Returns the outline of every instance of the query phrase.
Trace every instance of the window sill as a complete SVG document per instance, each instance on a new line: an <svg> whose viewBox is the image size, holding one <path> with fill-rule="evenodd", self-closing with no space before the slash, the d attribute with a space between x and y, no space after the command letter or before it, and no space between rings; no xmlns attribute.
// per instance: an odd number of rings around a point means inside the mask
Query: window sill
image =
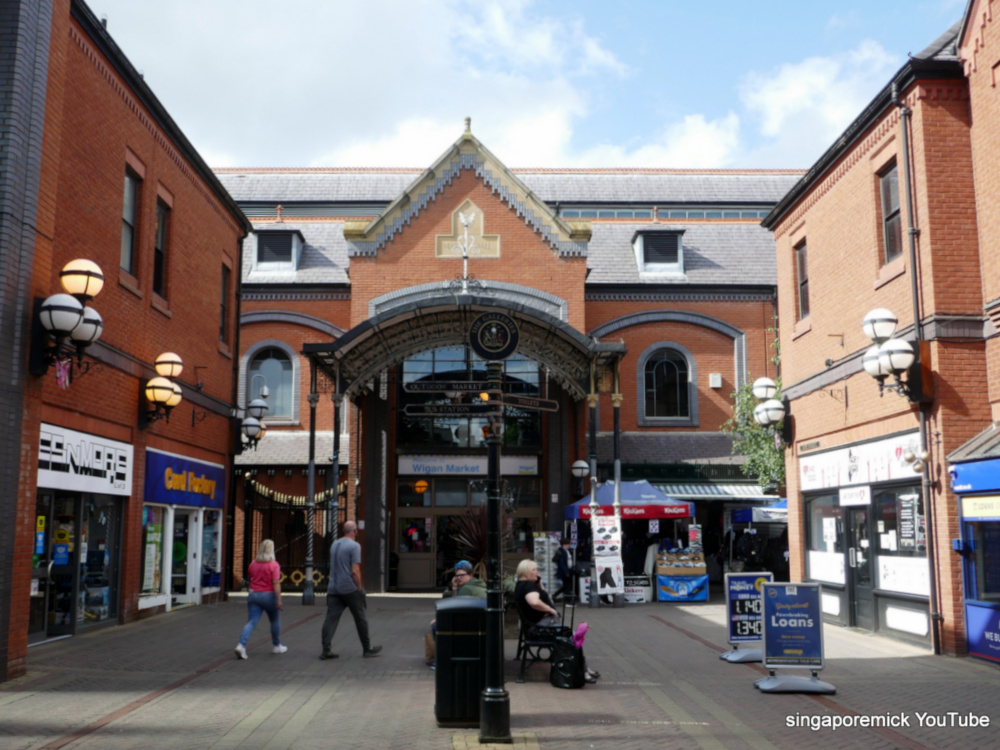
<svg viewBox="0 0 1000 750"><path fill-rule="evenodd" d="M806 317L797 322L793 331L792 340L794 340L811 331L811 317Z"/></svg>
<svg viewBox="0 0 1000 750"><path fill-rule="evenodd" d="M878 289L894 279L904 274L906 270L905 259L901 254L899 257L881 267L873 288Z"/></svg>
<svg viewBox="0 0 1000 750"><path fill-rule="evenodd" d="M168 302L164 299L154 292L151 299L151 307L168 318L172 318L172 312L170 311Z"/></svg>
<svg viewBox="0 0 1000 750"><path fill-rule="evenodd" d="M126 289L140 299L144 297L143 293L139 288L138 282L137 278L123 269L119 268L119 285Z"/></svg>
<svg viewBox="0 0 1000 750"><path fill-rule="evenodd" d="M226 343L220 341L218 349L219 353L226 358L231 360L233 357L232 352L230 346Z"/></svg>
<svg viewBox="0 0 1000 750"><path fill-rule="evenodd" d="M659 427L661 428L668 427L672 428L677 427L698 427L699 423L696 419L688 418L675 418L663 417L659 418L655 417L640 416L637 424L641 427Z"/></svg>

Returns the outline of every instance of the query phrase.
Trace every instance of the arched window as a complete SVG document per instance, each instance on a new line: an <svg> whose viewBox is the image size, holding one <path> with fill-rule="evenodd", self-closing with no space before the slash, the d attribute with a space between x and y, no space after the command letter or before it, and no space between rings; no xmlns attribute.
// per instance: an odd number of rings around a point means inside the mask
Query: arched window
<svg viewBox="0 0 1000 750"><path fill-rule="evenodd" d="M688 388L688 367L686 359L677 351L666 349L655 353L647 359L645 366L645 413L647 417L658 418L688 418L690 411Z"/></svg>
<svg viewBox="0 0 1000 750"><path fill-rule="evenodd" d="M268 407L267 418L291 418L293 414L293 364L287 353L275 347L269 347L261 350L254 355L247 369L247 388L246 392L248 401L259 397L261 386L266 384L269 392L267 400Z"/></svg>

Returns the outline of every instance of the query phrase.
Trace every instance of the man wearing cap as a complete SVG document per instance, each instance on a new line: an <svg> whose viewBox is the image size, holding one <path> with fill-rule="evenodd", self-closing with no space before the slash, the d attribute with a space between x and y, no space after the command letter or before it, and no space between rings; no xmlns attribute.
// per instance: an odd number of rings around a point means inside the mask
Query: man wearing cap
<svg viewBox="0 0 1000 750"><path fill-rule="evenodd" d="M443 597L460 596L467 596L487 599L487 590L486 583L473 575L473 567L470 562L463 560L455 565L451 584L449 589L444 592ZM431 632L425 635L425 663L433 669L435 668L435 653L436 619L431 621Z"/></svg>
<svg viewBox="0 0 1000 750"><path fill-rule="evenodd" d="M485 599L487 595L486 583L473 575L473 567L470 562L463 560L456 564L453 575L451 592L447 595L460 596L471 596Z"/></svg>

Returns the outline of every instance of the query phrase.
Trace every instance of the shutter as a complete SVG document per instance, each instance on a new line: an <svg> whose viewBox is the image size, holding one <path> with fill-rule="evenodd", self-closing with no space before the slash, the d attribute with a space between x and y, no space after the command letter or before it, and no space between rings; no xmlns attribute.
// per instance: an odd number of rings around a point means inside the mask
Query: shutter
<svg viewBox="0 0 1000 750"><path fill-rule="evenodd" d="M291 232L283 232L279 233L263 233L258 236L258 263L266 263L273 262L290 263L292 259L292 247L293 237Z"/></svg>
<svg viewBox="0 0 1000 750"><path fill-rule="evenodd" d="M679 260L678 256L680 235L671 233L650 233L643 236L644 264L677 264Z"/></svg>

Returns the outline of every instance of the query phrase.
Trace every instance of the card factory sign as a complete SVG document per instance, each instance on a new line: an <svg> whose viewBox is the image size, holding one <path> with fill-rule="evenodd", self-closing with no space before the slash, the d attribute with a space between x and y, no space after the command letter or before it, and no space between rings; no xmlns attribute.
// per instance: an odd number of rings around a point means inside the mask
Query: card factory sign
<svg viewBox="0 0 1000 750"><path fill-rule="evenodd" d="M53 425L42 423L40 433L38 467L38 487L46 488L129 496L132 489L133 445Z"/></svg>
<svg viewBox="0 0 1000 750"><path fill-rule="evenodd" d="M875 483L898 479L913 479L914 475L912 468L903 458L906 451L919 452L919 437L916 432L879 441L800 457L800 491L806 491Z"/></svg>

